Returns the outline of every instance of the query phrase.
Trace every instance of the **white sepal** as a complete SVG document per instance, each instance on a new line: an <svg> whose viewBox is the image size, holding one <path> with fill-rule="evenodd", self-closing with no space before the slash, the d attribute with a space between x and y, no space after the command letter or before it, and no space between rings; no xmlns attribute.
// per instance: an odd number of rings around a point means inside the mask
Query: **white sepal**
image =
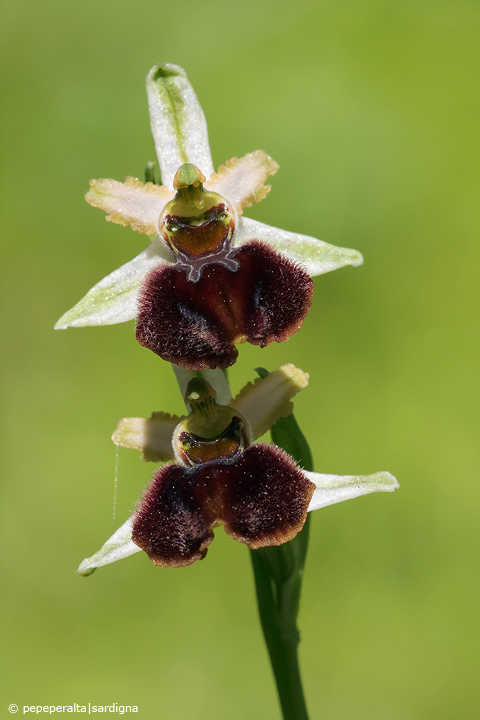
<svg viewBox="0 0 480 720"><path fill-rule="evenodd" d="M304 471L306 477L314 483L316 487L309 506L308 511L316 510L327 506L364 495L376 492L392 492L400 487L395 477L387 472L380 472L366 476L342 476L322 474Z"/></svg>
<svg viewBox="0 0 480 720"><path fill-rule="evenodd" d="M309 236L280 229L242 216L238 220L233 240L233 246L237 247L255 239L263 241L290 259L303 265L307 271L312 277L332 271L348 265L357 266L363 264L363 258L360 252L352 249L335 246Z"/></svg>
<svg viewBox="0 0 480 720"><path fill-rule="evenodd" d="M77 569L77 573L84 575L90 575L95 569L122 559L141 551L141 549L131 540L132 536L133 518L131 517L111 536L98 552L91 557L84 559Z"/></svg>
<svg viewBox="0 0 480 720"><path fill-rule="evenodd" d="M202 108L185 72L181 67L171 64L155 65L147 75L146 83L150 115L150 122L163 183L167 188L173 188L173 180L176 172L182 164L189 162L197 166L207 178L213 173L213 165L209 146L207 126Z"/></svg>
<svg viewBox="0 0 480 720"><path fill-rule="evenodd" d="M137 314L137 303L139 291L147 274L155 267L162 263L173 259L172 253L168 249L165 242L162 238L157 238L141 253L124 265L105 277L98 283L72 308L63 315L55 325L55 329L65 329L70 327L93 326L115 324L134 319Z"/></svg>

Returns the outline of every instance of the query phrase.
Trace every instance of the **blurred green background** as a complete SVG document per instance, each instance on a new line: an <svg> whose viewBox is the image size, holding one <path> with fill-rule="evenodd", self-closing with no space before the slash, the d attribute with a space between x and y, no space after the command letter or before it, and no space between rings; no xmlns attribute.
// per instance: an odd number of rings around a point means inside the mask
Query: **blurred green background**
<svg viewBox="0 0 480 720"><path fill-rule="evenodd" d="M257 618L248 551L219 531L205 561L183 570L158 570L141 554L82 579L74 573L80 559L93 553L127 516L153 469L128 450L119 453L117 519L112 521L115 453L109 437L119 417L183 409L169 366L135 343L132 324L53 333L53 323L99 279L143 249L145 237L109 223L82 200L90 178L137 176L154 156L143 80L152 64L167 61L185 66L206 113L215 165L262 147L281 164L269 197L248 213L259 220L363 251L366 265L316 278L314 305L300 333L285 344L264 349L243 346L230 378L235 391L252 377L253 368L293 362L311 374L310 386L295 401L298 419L310 439L318 471L349 475L390 469L402 484L397 494L370 496L315 512L301 610L301 661L312 720L440 720L478 717L478 570L479 459L478 418L479 111L480 7L476 0L404 0L190 2L17 0L2 9L2 334L3 356L2 509L4 718L9 704L137 704L140 718L274 720L280 716Z"/></svg>

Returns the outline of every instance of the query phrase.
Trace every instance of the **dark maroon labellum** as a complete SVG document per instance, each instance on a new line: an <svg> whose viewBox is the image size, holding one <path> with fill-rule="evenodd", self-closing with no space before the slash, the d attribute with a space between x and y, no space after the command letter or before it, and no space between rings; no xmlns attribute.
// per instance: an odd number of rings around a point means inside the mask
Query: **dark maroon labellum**
<svg viewBox="0 0 480 720"><path fill-rule="evenodd" d="M166 465L156 473L135 517L132 538L135 543L145 551L156 565L167 567L179 567L189 565L205 556L213 537L212 525L222 522L228 535L252 548L281 544L293 538L303 528L309 503L315 487L286 453L275 446L259 444L250 447L234 459L219 459L187 468L176 465Z"/></svg>
<svg viewBox="0 0 480 720"><path fill-rule="evenodd" d="M164 359L192 370L207 368L225 368L235 363L238 353L234 344L246 341L263 347L274 341L282 342L299 329L311 305L313 284L306 271L262 242L253 240L228 254L239 264L237 270L216 262L203 266L201 275L195 283L189 280L187 269L182 266L169 265L156 268L148 275L141 292L136 333L138 341Z"/></svg>

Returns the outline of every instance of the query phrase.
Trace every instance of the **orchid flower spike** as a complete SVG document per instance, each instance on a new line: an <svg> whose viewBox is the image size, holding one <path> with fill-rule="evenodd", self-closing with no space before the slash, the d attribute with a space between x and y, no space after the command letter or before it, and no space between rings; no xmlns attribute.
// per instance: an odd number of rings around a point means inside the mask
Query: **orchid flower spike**
<svg viewBox="0 0 480 720"><path fill-rule="evenodd" d="M300 327L311 303L312 289L311 277L348 265L359 266L363 261L361 254L354 250L336 247L311 237L275 228L244 217L243 210L266 196L270 188L264 182L279 169L277 163L262 150L254 151L239 159L234 157L214 172L209 146L206 123L201 107L183 69L173 64L153 66L146 79L151 123L163 186L127 177L124 183L109 179L92 181L86 199L90 204L107 212L107 219L155 238L149 247L131 261L107 276L57 322L56 328L112 324L137 318L137 340L164 359L192 370L230 366L237 357L236 343L247 341L261 346L285 340Z"/></svg>
<svg viewBox="0 0 480 720"><path fill-rule="evenodd" d="M187 566L204 557L213 538L213 527L222 523L229 536L253 549L282 544L293 538L302 529L308 511L373 492L395 490L398 486L396 479L386 471L367 476L336 476L304 471L282 450L274 445L253 442L282 417L292 412L291 398L308 383L308 376L293 365L286 365L266 377L249 384L227 405L217 405L215 391L203 378L194 378L188 383L185 398L192 412L183 419L156 412L150 419L126 418L120 422L113 436L115 444L142 450L144 460L174 460L156 471L136 511L94 556L83 561L78 569L79 574L87 575L98 568L144 549L154 564L165 567Z"/></svg>

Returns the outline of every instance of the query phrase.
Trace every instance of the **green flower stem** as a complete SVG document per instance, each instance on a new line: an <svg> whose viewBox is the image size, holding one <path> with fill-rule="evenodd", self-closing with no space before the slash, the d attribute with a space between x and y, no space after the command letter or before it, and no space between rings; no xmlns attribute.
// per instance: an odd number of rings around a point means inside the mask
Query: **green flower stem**
<svg viewBox="0 0 480 720"><path fill-rule="evenodd" d="M299 606L303 573L308 544L309 516L302 530L293 540L280 546L261 548L250 552L252 561L260 619L272 666L284 720L309 720L304 697L298 660L298 647L300 636L296 623ZM313 469L312 458L308 444L293 415L280 419L272 428L271 432L273 441L288 452L303 468L309 471Z"/></svg>
<svg viewBox="0 0 480 720"><path fill-rule="evenodd" d="M308 542L309 516L303 528L294 539L280 546L262 548L250 551L252 561L260 619L276 683L284 720L308 720L308 716L303 691L298 660L298 646L300 638L296 623L299 606L303 574ZM307 471L313 470L312 457L308 443L292 413L289 417L279 419L271 428L272 440L277 446L281 447ZM181 389L186 384L183 369L173 366ZM261 367L256 370L261 377L266 377L269 373ZM227 372L223 377L228 382ZM212 383L218 385L211 376ZM194 376L199 373L190 373Z"/></svg>

